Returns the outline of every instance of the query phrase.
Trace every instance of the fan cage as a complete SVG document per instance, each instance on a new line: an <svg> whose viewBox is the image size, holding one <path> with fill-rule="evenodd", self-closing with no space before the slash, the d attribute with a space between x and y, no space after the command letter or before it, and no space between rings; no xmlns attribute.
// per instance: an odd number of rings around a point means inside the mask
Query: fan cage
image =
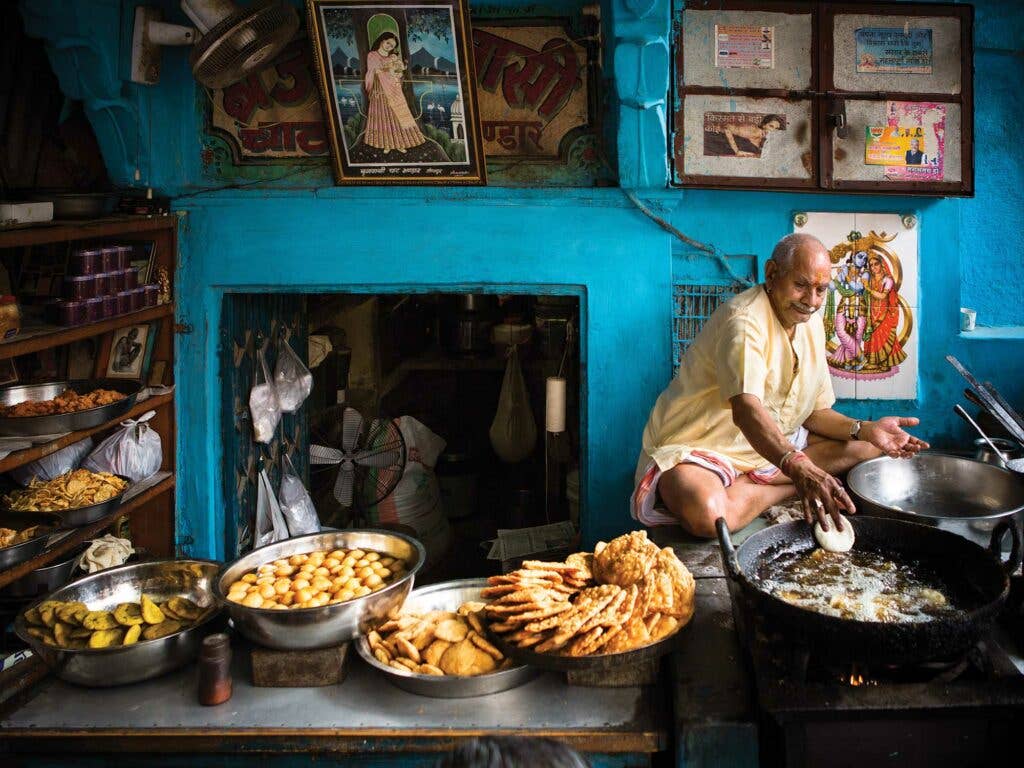
<svg viewBox="0 0 1024 768"><path fill-rule="evenodd" d="M225 19L204 35L193 49L191 59L193 73L198 81L211 88L221 88L239 80L261 63L267 63L291 40L298 28L299 20L294 9L276 0L270 0L247 8Z"/></svg>

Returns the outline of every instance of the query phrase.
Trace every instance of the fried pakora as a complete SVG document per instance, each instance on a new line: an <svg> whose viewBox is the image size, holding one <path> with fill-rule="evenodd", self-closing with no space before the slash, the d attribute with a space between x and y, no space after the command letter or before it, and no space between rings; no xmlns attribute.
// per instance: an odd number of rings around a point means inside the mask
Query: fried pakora
<svg viewBox="0 0 1024 768"><path fill-rule="evenodd" d="M9 406L0 406L0 417L15 418L72 413L114 403L127 397L119 392L100 388L82 395L69 388L52 399L40 401L26 401Z"/></svg>

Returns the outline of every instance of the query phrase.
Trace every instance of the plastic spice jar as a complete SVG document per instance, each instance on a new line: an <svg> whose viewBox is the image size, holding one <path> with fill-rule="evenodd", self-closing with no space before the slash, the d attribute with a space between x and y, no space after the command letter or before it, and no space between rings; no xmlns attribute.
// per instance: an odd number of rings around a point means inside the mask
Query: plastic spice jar
<svg viewBox="0 0 1024 768"><path fill-rule="evenodd" d="M115 294L118 292L116 276L116 272L104 272L95 276L96 282L96 295L101 296L109 294Z"/></svg>
<svg viewBox="0 0 1024 768"><path fill-rule="evenodd" d="M123 272L124 278L124 286L123 290L132 290L138 287L138 283L139 267L129 267Z"/></svg>
<svg viewBox="0 0 1024 768"><path fill-rule="evenodd" d="M64 292L64 297L69 300L85 300L97 297L97 276L91 275L66 275L63 280Z"/></svg>
<svg viewBox="0 0 1024 768"><path fill-rule="evenodd" d="M159 284L148 284L144 286L144 307L153 307L157 305L159 293Z"/></svg>
<svg viewBox="0 0 1024 768"><path fill-rule="evenodd" d="M85 306L86 322L94 322L103 319L103 299L99 298L91 298L84 301Z"/></svg>
<svg viewBox="0 0 1024 768"><path fill-rule="evenodd" d="M130 311L137 311L142 309L144 305L145 295L145 290L142 286L127 292L130 294Z"/></svg>
<svg viewBox="0 0 1024 768"><path fill-rule="evenodd" d="M119 246L113 245L101 247L102 255L101 268L103 272L111 272L117 269L119 254Z"/></svg>
<svg viewBox="0 0 1024 768"><path fill-rule="evenodd" d="M75 326L84 324L89 322L87 305L87 301L58 301L56 305L57 323L62 326Z"/></svg>
<svg viewBox="0 0 1024 768"><path fill-rule="evenodd" d="M68 273L74 275L93 275L102 271L102 251L97 248L83 248L72 252L68 264Z"/></svg>
<svg viewBox="0 0 1024 768"><path fill-rule="evenodd" d="M133 247L129 245L117 246L117 263L115 269L124 271L123 270L129 269L134 251Z"/></svg>
<svg viewBox="0 0 1024 768"><path fill-rule="evenodd" d="M116 294L117 304L117 314L119 315L126 314L132 311L131 291L123 291Z"/></svg>
<svg viewBox="0 0 1024 768"><path fill-rule="evenodd" d="M102 297L102 317L105 319L115 317L119 314L118 309L118 295L107 295Z"/></svg>
<svg viewBox="0 0 1024 768"><path fill-rule="evenodd" d="M202 642L198 659L198 700L201 705L212 706L223 703L230 699L232 694L232 678L230 669L232 654L229 637L224 633L217 633L207 636Z"/></svg>

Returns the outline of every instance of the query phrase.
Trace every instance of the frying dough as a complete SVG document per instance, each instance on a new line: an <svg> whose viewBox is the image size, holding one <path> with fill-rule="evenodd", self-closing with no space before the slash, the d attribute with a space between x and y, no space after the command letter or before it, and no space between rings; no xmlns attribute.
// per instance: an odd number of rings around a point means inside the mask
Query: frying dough
<svg viewBox="0 0 1024 768"><path fill-rule="evenodd" d="M833 552L849 552L853 545L855 540L854 528L848 518L842 515L843 525L842 531L837 529L834 520L830 522L828 530L823 530L819 522L815 522L813 529L815 538L822 549Z"/></svg>

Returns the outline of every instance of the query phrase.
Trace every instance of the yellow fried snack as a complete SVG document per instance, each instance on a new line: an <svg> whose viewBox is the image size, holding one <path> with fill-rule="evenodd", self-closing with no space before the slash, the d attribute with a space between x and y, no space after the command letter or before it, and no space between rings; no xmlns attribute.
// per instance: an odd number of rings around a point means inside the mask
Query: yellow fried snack
<svg viewBox="0 0 1024 768"><path fill-rule="evenodd" d="M142 624L136 624L130 627L129 627L125 634L122 644L125 645L130 645L137 642L142 632Z"/></svg>
<svg viewBox="0 0 1024 768"><path fill-rule="evenodd" d="M128 482L110 473L95 473L85 469L78 469L63 474L49 481L33 479L26 489L13 491L2 498L4 505L15 511L61 511L81 508L104 502L115 497L124 491L128 486Z"/></svg>
<svg viewBox="0 0 1024 768"><path fill-rule="evenodd" d="M142 624L144 620L140 606L135 603L121 603L113 610L113 616L117 623L125 627L129 627ZM160 622L150 622L154 624Z"/></svg>
<svg viewBox="0 0 1024 768"><path fill-rule="evenodd" d="M121 627L114 629L107 629L94 631L88 642L89 647L95 649L105 648L121 644L124 635L124 631Z"/></svg>
<svg viewBox="0 0 1024 768"><path fill-rule="evenodd" d="M187 598L179 597L173 597L166 602L162 607L163 612L179 619L189 621L193 621L199 618L202 613L202 609L195 603Z"/></svg>
<svg viewBox="0 0 1024 768"><path fill-rule="evenodd" d="M141 616L147 624L153 625L157 625L167 620L163 611L146 595L142 595L140 600L141 608Z"/></svg>
<svg viewBox="0 0 1024 768"><path fill-rule="evenodd" d="M94 630L112 630L120 626L112 613L108 611L90 611L82 620L82 626Z"/></svg>
<svg viewBox="0 0 1024 768"><path fill-rule="evenodd" d="M71 602L63 603L56 608L55 612L59 620L63 622L80 626L84 615L88 613L88 608L83 602Z"/></svg>
<svg viewBox="0 0 1024 768"><path fill-rule="evenodd" d="M152 640L164 637L179 631L183 626L180 621L172 620L164 620L166 621L146 627L142 632L143 639Z"/></svg>

